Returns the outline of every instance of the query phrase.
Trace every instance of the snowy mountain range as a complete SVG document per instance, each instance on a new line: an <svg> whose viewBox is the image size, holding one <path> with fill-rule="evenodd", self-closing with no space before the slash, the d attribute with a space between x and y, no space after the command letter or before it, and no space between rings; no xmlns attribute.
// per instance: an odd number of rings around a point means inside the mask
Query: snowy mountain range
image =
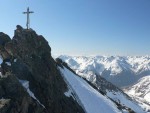
<svg viewBox="0 0 150 113"><path fill-rule="evenodd" d="M107 80L111 82L115 85L119 87L125 87L129 85L131 85L137 82L140 78L145 76L150 75L150 56L133 56L135 57L127 56L91 56L87 57L83 56L70 56L62 55L58 57L60 58L65 62L74 70L80 75L81 75L86 78L90 81L94 81L94 75L99 75L103 77Z"/></svg>

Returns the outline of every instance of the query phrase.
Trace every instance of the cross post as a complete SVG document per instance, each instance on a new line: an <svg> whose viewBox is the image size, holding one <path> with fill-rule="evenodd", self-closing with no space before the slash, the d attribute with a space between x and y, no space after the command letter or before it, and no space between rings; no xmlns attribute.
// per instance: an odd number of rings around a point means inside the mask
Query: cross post
<svg viewBox="0 0 150 113"><path fill-rule="evenodd" d="M27 9L27 12L23 12L23 14L27 14L27 21L26 26L28 30L30 27L30 20L29 15L30 13L34 13L34 12L29 10L29 6Z"/></svg>

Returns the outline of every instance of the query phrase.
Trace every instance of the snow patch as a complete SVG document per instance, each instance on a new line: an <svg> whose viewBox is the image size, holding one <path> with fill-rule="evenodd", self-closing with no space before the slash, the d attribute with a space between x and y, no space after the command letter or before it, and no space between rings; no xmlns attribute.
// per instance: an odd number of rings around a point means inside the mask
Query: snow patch
<svg viewBox="0 0 150 113"><path fill-rule="evenodd" d="M7 105L10 100L11 99L4 99L3 96L0 100L0 109L4 107L6 105L7 107Z"/></svg>
<svg viewBox="0 0 150 113"><path fill-rule="evenodd" d="M17 62L17 59L14 59L14 62Z"/></svg>
<svg viewBox="0 0 150 113"><path fill-rule="evenodd" d="M150 93L149 93L145 95L144 98L146 101L150 102Z"/></svg>
<svg viewBox="0 0 150 113"><path fill-rule="evenodd" d="M0 65L3 61L1 58L2 58L0 54Z"/></svg>
<svg viewBox="0 0 150 113"><path fill-rule="evenodd" d="M72 91L69 89L68 91L64 93L67 97L73 96L72 95Z"/></svg>
<svg viewBox="0 0 150 113"><path fill-rule="evenodd" d="M11 66L11 63L9 62L4 62L9 66Z"/></svg>
<svg viewBox="0 0 150 113"><path fill-rule="evenodd" d="M45 108L46 107L42 104L41 103L35 96L33 92L29 89L29 81L25 80L19 80L19 81L22 85L27 91L30 96L38 102L41 106Z"/></svg>

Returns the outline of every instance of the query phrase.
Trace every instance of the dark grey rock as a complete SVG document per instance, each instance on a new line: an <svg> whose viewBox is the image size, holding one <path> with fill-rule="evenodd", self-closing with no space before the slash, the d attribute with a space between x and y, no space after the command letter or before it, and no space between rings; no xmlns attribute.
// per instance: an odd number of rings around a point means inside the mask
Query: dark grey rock
<svg viewBox="0 0 150 113"><path fill-rule="evenodd" d="M64 94L68 89L66 84L61 75L61 74L57 68L57 64L51 56L51 49L48 43L44 37L40 35L36 34L36 32L35 31L31 29L27 30L28 29L24 29L20 26L17 26L17 29L15 30L15 34L12 40L5 44L5 49L8 53L8 54L12 56L11 60L11 73L9 74L12 74L19 79L25 80L29 80L30 89L34 94L37 99L46 107L45 112L52 113L84 113L84 111L80 105L71 97L66 97ZM8 94L6 91L4 95L11 95L7 97L8 99L15 98L20 102L24 102L26 106L18 106L18 103L15 107L15 108L20 110L21 108L30 111L30 113L42 113L38 111L33 111L32 107L29 103L27 97L22 96L22 92L26 92L24 91L18 91L16 87L20 87L22 90L22 86L17 85L19 86L9 87L8 85ZM16 101L11 101L10 105L10 109L14 109L11 105L13 105L13 107ZM15 92L16 90L17 95L10 92ZM4 83L0 85L0 86L5 84ZM1 96L1 92L0 90L0 94ZM13 113L17 113L19 112L15 112ZM37 106L33 107L36 108ZM6 113L8 112L3 112Z"/></svg>
<svg viewBox="0 0 150 113"><path fill-rule="evenodd" d="M18 81L18 79L13 75L8 75L8 76L4 78L0 78L0 113L47 113L44 108L40 105L39 104L37 101L30 97L26 91ZM30 109L32 106L32 111L34 111L35 112L30 112L30 111L29 107Z"/></svg>
<svg viewBox="0 0 150 113"><path fill-rule="evenodd" d="M11 57L5 49L4 47L6 43L7 43L12 40L10 38L7 34L0 32L0 54L3 60L11 58Z"/></svg>

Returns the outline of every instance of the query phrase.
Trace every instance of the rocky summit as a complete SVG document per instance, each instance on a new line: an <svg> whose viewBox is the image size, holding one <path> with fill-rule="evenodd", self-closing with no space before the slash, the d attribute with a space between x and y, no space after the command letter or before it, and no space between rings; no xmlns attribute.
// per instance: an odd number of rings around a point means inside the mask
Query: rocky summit
<svg viewBox="0 0 150 113"><path fill-rule="evenodd" d="M84 113L83 109L74 98L65 96L64 93L68 91L67 85L62 77L60 72L57 68L57 64L51 55L51 49L46 39L42 36L37 34L34 30L30 29L25 29L18 25L17 24L17 28L14 33L14 37L11 39L7 34L0 32L0 54L2 58L2 61L0 69L1 73L0 78L0 113Z"/></svg>

